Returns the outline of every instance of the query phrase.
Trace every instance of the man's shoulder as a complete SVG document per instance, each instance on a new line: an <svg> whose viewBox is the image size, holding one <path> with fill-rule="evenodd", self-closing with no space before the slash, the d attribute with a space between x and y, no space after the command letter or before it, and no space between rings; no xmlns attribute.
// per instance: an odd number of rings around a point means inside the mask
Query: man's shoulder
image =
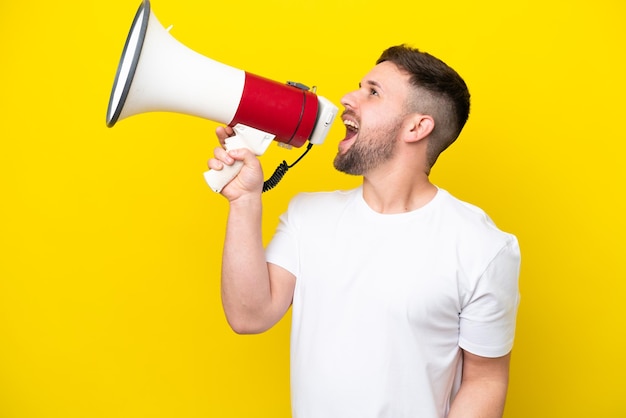
<svg viewBox="0 0 626 418"><path fill-rule="evenodd" d="M459 199L447 193L441 208L442 216L439 224L445 224L446 238L455 243L454 251L458 251L457 260L467 273L467 277L478 278L494 260L513 260L510 265L519 265L520 254L518 241L516 236L499 228L483 209Z"/></svg>
<svg viewBox="0 0 626 418"><path fill-rule="evenodd" d="M465 232L471 236L479 237L480 236L484 237L489 236L504 241L508 241L516 239L513 235L500 229L485 210L476 205L460 199L456 197L444 190L440 190L443 213L454 219L455 228Z"/></svg>

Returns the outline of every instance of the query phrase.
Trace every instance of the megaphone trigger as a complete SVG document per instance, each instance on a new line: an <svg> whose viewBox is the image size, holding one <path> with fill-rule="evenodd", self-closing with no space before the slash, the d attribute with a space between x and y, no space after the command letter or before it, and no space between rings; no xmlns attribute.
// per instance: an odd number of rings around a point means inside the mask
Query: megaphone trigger
<svg viewBox="0 0 626 418"><path fill-rule="evenodd" d="M267 149L276 136L273 134L241 124L237 124L233 128L235 135L226 139L225 142L225 148L228 150L240 148L248 148L258 156L262 155Z"/></svg>

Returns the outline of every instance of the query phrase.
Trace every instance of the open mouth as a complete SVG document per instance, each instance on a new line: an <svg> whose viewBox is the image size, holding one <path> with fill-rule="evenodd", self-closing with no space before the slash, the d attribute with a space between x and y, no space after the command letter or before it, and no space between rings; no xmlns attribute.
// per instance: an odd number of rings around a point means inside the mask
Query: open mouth
<svg viewBox="0 0 626 418"><path fill-rule="evenodd" d="M350 148L356 137L359 131L359 126L357 122L353 119L349 118L344 115L342 119L343 123L346 128L346 135L344 139L339 143L339 152L344 153Z"/></svg>
<svg viewBox="0 0 626 418"><path fill-rule="evenodd" d="M343 122L349 132L350 131L358 132L358 126L356 122L350 119L344 119Z"/></svg>
<svg viewBox="0 0 626 418"><path fill-rule="evenodd" d="M350 139L355 136L358 132L359 131L359 127L356 121L344 117L343 122L346 128L346 136L345 140Z"/></svg>

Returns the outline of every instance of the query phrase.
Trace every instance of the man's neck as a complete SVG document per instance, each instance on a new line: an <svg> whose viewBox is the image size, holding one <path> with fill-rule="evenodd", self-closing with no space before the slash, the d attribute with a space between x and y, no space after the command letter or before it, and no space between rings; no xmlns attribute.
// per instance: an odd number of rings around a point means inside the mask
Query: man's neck
<svg viewBox="0 0 626 418"><path fill-rule="evenodd" d="M371 209L379 213L386 214L403 213L416 210L424 206L432 200L437 193L437 187L431 183L427 175L423 173L420 173L408 178L403 178L400 176L388 175L380 176L364 176L363 183L363 198Z"/></svg>

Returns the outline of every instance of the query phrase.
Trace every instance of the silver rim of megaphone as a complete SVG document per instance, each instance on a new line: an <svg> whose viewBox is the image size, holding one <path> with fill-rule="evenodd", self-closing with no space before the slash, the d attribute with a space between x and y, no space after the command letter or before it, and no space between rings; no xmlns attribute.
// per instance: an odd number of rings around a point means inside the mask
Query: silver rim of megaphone
<svg viewBox="0 0 626 418"><path fill-rule="evenodd" d="M107 113L107 126L112 127L117 121L122 111L130 89L133 80L140 56L148 26L150 15L150 4L149 0L143 0L135 16L126 40L117 70L113 87L111 93ZM130 58L130 66L125 65L129 62ZM126 56L131 51L132 55ZM133 47L133 51L128 49Z"/></svg>

